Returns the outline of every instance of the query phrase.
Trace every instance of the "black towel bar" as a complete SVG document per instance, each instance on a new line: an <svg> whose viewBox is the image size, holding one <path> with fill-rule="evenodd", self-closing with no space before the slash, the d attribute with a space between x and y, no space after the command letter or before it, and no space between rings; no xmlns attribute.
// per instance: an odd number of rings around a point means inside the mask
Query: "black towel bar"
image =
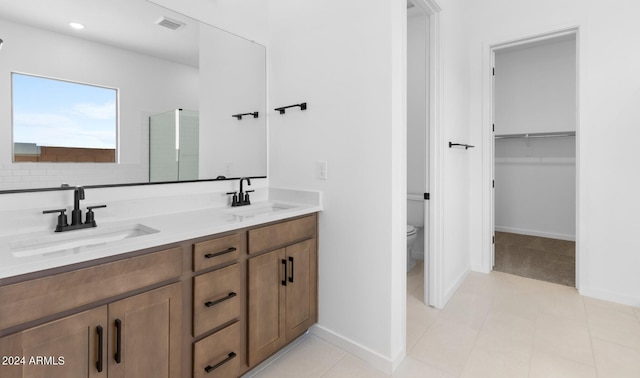
<svg viewBox="0 0 640 378"><path fill-rule="evenodd" d="M300 107L300 110L306 110L307 108L307 104L305 101L304 103L296 104L293 105L276 108L273 110L279 111L280 114L285 114L285 110L289 108L296 107Z"/></svg>
<svg viewBox="0 0 640 378"><path fill-rule="evenodd" d="M470 148L474 148L475 146L467 144L465 144L449 142L449 148L456 146L464 147L465 149L465 150Z"/></svg>

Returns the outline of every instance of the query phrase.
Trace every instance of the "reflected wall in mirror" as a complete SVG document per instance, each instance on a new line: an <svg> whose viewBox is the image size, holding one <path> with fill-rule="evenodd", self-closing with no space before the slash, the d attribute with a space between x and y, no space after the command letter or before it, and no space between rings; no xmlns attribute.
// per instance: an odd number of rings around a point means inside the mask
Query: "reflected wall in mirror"
<svg viewBox="0 0 640 378"><path fill-rule="evenodd" d="M266 82L265 47L241 38L143 0L96 0L89 2L78 0L23 0L19 1L0 0L0 37L4 42L0 57L0 190L12 190L57 187L64 183L72 185L102 185L140 183L152 181L207 180L219 177L266 176ZM20 73L117 89L119 102L116 163L91 163L13 162L13 139L19 134L12 130L12 104L11 73ZM180 135L187 135L192 128L191 138L176 141L174 128L173 146L168 152L178 168L174 174L155 179L150 166L150 142L154 135L151 117L167 113L175 114L178 109L197 114L197 127L190 121L181 122ZM71 29L68 25L72 20L86 25L84 30ZM232 115L258 112L258 118L246 116L239 120ZM70 132L62 138L72 139L74 132Z"/></svg>

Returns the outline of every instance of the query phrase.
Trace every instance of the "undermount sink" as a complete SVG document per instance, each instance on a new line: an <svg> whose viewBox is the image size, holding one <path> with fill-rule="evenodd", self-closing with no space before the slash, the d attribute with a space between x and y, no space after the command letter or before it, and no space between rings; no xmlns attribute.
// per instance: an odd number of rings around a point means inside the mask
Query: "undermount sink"
<svg viewBox="0 0 640 378"><path fill-rule="evenodd" d="M41 233L37 234L23 235L10 242L9 246L14 257L26 257L40 255L46 255L58 253L77 253L82 252L83 247L95 246L131 238L157 233L157 230L141 224L131 224L118 226L100 227L52 234L48 233L47 234Z"/></svg>
<svg viewBox="0 0 640 378"><path fill-rule="evenodd" d="M290 205L271 201L265 201L267 202L262 202L244 206L228 209L227 212L240 217L249 217L261 215L265 215L284 210L290 209L295 207L294 205Z"/></svg>

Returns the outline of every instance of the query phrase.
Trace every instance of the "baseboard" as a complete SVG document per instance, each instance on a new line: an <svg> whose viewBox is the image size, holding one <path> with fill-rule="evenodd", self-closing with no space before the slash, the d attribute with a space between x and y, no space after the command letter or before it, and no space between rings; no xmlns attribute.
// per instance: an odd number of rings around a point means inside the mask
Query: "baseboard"
<svg viewBox="0 0 640 378"><path fill-rule="evenodd" d="M444 296L444 300L442 308L444 307L456 292L470 273L471 271L470 267L467 267L458 277L454 282L454 283L449 289L445 291Z"/></svg>
<svg viewBox="0 0 640 378"><path fill-rule="evenodd" d="M588 288L580 287L579 293L584 296L598 299L622 304L634 307L640 307L640 297L637 297L622 295L605 290L600 289Z"/></svg>
<svg viewBox="0 0 640 378"><path fill-rule="evenodd" d="M507 227L499 226L495 225L495 231L525 235L541 237L555 239L571 241L576 241L575 235L560 234L540 231L522 229Z"/></svg>
<svg viewBox="0 0 640 378"><path fill-rule="evenodd" d="M350 353L356 356L366 362L373 367L382 372L390 375L399 365L405 357L405 353L401 353L393 359L389 359L370 349L330 330L320 325L316 324L310 328L310 332L314 335Z"/></svg>

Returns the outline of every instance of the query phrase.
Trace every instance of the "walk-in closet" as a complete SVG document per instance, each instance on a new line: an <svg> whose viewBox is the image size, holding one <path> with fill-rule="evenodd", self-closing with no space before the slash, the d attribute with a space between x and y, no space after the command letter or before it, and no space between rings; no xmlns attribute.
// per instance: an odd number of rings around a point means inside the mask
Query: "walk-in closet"
<svg viewBox="0 0 640 378"><path fill-rule="evenodd" d="M494 125L495 231L494 270L575 287L576 178L576 36L572 32L559 36L497 49L494 56Z"/></svg>

